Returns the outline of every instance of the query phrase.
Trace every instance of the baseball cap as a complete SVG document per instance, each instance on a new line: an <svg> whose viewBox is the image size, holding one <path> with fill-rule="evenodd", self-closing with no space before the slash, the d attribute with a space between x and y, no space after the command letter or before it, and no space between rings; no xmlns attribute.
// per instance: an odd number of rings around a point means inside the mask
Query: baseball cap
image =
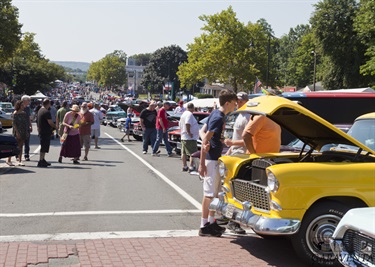
<svg viewBox="0 0 375 267"><path fill-rule="evenodd" d="M238 92L237 94L237 98L240 100L246 100L246 102L249 98L247 93L243 92Z"/></svg>

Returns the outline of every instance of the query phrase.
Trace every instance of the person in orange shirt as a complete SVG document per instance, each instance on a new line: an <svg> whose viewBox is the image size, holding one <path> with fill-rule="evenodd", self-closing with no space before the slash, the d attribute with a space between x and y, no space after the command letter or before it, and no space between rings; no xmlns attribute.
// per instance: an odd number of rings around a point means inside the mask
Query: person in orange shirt
<svg viewBox="0 0 375 267"><path fill-rule="evenodd" d="M245 128L242 137L245 143L248 153L271 153L280 151L281 141L281 130L280 126L265 116L258 115L252 116Z"/></svg>

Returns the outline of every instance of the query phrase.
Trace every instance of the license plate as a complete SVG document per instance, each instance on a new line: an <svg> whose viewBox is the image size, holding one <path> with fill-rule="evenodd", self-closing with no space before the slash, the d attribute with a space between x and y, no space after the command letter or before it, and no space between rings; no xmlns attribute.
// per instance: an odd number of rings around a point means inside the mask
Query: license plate
<svg viewBox="0 0 375 267"><path fill-rule="evenodd" d="M235 209L235 206L231 204L228 204L226 208L225 213L223 215L228 218L231 219L233 218L233 213Z"/></svg>

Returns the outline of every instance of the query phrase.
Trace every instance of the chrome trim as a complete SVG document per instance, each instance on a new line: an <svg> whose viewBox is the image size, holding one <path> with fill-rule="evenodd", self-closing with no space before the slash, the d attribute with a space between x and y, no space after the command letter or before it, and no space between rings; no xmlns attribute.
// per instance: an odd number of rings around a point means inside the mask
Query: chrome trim
<svg viewBox="0 0 375 267"><path fill-rule="evenodd" d="M332 251L335 255L340 263L344 266L349 267L357 267L359 266L355 261L353 257L347 252L344 249L344 248L342 240L335 240L331 237L329 240ZM364 267L368 265L364 265L364 263L362 263Z"/></svg>
<svg viewBox="0 0 375 267"><path fill-rule="evenodd" d="M244 227L251 228L255 232L259 234L268 235L290 235L294 234L299 230L301 222L300 220L292 219L284 219L272 218L264 217L260 215L254 214L251 210L252 205L248 202L242 203L243 209L240 209L236 207L233 209L233 213L232 218L227 218L240 224ZM227 214L228 206L226 192L221 192L218 197L219 198L214 198L210 204L209 208L211 211L215 211L220 215Z"/></svg>

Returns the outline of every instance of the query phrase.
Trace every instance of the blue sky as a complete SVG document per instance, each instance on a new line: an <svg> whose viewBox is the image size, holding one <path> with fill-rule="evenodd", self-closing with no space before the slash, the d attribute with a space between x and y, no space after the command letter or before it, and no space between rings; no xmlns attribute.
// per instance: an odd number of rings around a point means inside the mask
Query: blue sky
<svg viewBox="0 0 375 267"><path fill-rule="evenodd" d="M39 44L43 54L49 59L55 61L75 61L90 62L97 61L115 50L122 50L129 56L134 54L154 52L156 49L174 44L186 50L186 44L194 42L194 38L200 36L203 22L198 19L199 15L210 15L221 12L231 5L239 20L244 23L250 22L255 23L258 19L263 18L272 26L276 37L280 37L299 24L308 24L315 5L319 0L297 0L293 1L281 0L269 1L265 0L211 1L191 1L176 0L172 1L152 0L144 1L138 0L13 0L12 4L19 9L19 21L23 24L22 31L36 33L35 41Z"/></svg>

